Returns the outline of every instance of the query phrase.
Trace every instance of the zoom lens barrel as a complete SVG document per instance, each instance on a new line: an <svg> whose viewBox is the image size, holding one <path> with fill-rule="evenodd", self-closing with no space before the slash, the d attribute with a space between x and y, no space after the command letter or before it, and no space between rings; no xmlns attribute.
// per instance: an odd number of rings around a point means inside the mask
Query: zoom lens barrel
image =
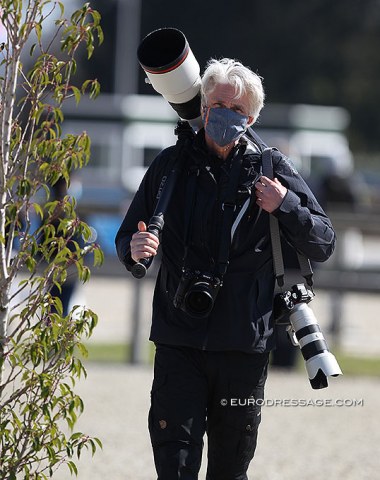
<svg viewBox="0 0 380 480"><path fill-rule="evenodd" d="M328 387L327 376L337 376L343 374L333 354L329 351L327 343L314 314L311 308L305 303L300 303L295 305L290 314L289 318L291 325L296 337L304 359L310 383L313 389L319 389Z"/></svg>

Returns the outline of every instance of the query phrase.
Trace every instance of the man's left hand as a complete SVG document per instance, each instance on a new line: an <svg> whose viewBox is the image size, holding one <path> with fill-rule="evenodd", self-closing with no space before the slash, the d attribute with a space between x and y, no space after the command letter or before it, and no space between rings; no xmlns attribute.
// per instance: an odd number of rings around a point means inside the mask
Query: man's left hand
<svg viewBox="0 0 380 480"><path fill-rule="evenodd" d="M262 176L255 186L256 190L257 203L261 208L269 213L271 213L277 209L281 204L287 192L287 188L283 186L277 178L272 180L265 176Z"/></svg>

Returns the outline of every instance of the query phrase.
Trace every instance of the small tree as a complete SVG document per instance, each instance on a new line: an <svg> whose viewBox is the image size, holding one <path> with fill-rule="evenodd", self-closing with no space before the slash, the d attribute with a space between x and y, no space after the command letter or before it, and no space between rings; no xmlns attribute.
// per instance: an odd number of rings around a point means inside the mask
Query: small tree
<svg viewBox="0 0 380 480"><path fill-rule="evenodd" d="M82 43L90 58L96 41L101 43L102 37L99 14L87 3L65 20L63 3L51 0L2 0L0 8L0 17L7 36L1 47L0 88L0 326L0 478L8 480L19 478L32 479L50 478L62 463L66 463L71 473L78 473L74 460L85 446L94 452L100 441L79 433L72 433L78 415L83 409L83 401L73 390L77 379L86 373L78 355L87 354L81 340L90 336L98 320L94 312L76 305L65 317L60 298L49 293L53 285L60 290L73 266L81 282L87 282L90 272L84 261L87 254L93 253L94 264L101 264L102 253L98 246L90 242L91 230L76 214L74 199L67 195L57 200L50 197L51 187L63 179L69 185L71 170L83 167L89 161L90 141L86 133L62 136L62 103L72 95L78 101L84 92L95 98L99 90L97 80L86 80L82 86L73 86L71 78L76 69L75 57ZM54 25L52 36L46 41L45 25ZM22 63L26 52L29 56L29 72ZM53 54L60 39L61 54Z"/></svg>

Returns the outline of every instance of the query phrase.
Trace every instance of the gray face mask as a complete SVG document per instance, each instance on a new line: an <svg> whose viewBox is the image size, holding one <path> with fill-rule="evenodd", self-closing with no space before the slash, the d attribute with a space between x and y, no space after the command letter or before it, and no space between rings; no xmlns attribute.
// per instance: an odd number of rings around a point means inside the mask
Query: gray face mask
<svg viewBox="0 0 380 480"><path fill-rule="evenodd" d="M247 129L248 116L242 115L228 108L216 108L206 107L202 115L205 130L208 136L218 145L222 147L226 146L240 138Z"/></svg>

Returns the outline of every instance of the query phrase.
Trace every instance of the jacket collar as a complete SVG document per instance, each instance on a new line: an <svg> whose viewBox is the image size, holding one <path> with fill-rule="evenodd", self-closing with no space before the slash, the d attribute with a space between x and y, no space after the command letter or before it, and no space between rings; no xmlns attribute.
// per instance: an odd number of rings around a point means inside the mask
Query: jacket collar
<svg viewBox="0 0 380 480"><path fill-rule="evenodd" d="M205 134L204 127L197 132L193 144L194 149L201 152L206 155L210 154L207 149L205 139ZM239 140L239 144L245 144L246 148L244 154L245 155L259 154L262 152L257 145L244 133Z"/></svg>

